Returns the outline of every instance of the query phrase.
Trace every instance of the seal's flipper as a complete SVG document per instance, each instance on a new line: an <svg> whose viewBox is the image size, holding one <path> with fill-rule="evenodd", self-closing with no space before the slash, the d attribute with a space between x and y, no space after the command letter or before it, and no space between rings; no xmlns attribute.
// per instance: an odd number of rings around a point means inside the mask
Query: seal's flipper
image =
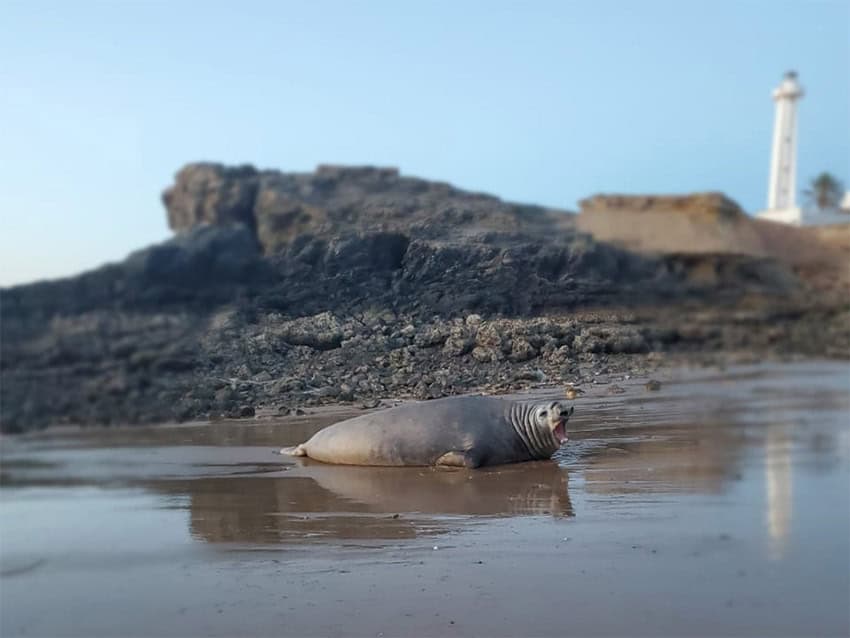
<svg viewBox="0 0 850 638"><path fill-rule="evenodd" d="M470 469L474 469L480 466L480 460L474 455L469 452L455 451L450 451L441 456L435 461L435 465L439 466L460 467L465 467Z"/></svg>
<svg viewBox="0 0 850 638"><path fill-rule="evenodd" d="M291 447L285 447L280 450L280 455L288 455L292 456L301 457L307 456L307 453L303 447L303 444L299 444L299 445Z"/></svg>

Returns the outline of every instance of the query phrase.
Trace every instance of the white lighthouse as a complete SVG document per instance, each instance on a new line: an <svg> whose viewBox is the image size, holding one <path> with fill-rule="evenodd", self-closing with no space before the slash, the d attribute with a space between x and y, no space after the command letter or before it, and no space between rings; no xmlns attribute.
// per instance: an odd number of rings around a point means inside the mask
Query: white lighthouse
<svg viewBox="0 0 850 638"><path fill-rule="evenodd" d="M797 81L797 73L789 70L778 88L773 91L773 98L776 104L768 200L768 209L789 209L795 207L796 180L797 106L797 100L805 94Z"/></svg>
<svg viewBox="0 0 850 638"><path fill-rule="evenodd" d="M796 72L788 71L780 84L773 92L773 99L776 104L768 195L767 210L761 212L758 216L765 219L800 225L803 221L802 211L796 204L797 101L805 94L798 81Z"/></svg>
<svg viewBox="0 0 850 638"><path fill-rule="evenodd" d="M807 225L850 224L850 192L846 192L842 201L835 209L823 210L816 207L799 207L796 202L797 174L796 158L797 144L797 102L805 93L798 82L796 71L787 71L780 85L773 92L772 97L776 105L769 179L767 209L756 213L757 218L800 226Z"/></svg>

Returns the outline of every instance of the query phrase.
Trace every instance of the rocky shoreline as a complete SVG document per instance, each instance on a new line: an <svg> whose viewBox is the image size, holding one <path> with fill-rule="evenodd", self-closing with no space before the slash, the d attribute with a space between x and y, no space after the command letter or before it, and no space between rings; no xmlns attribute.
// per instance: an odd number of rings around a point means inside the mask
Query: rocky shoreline
<svg viewBox="0 0 850 638"><path fill-rule="evenodd" d="M850 357L850 309L838 286L816 288L804 267L769 256L711 252L636 252L578 231L573 213L504 203L493 197L463 192L446 185L403 177L389 169L324 167L308 175L203 164L185 167L164 197L175 238L78 277L2 290L0 422L3 432L18 432L55 424L117 424L282 414L320 404L351 403L370 408L391 397L426 399L471 391L506 392L536 385L603 382L619 375L646 376L666 361L717 363L743 357ZM693 210L708 210L714 223L739 224L743 214L726 197L705 195L693 199ZM676 207L689 211L687 198L678 198ZM816 282L832 282L820 268Z"/></svg>
<svg viewBox="0 0 850 638"><path fill-rule="evenodd" d="M752 329L771 318L741 312L726 319L681 308L688 315L686 324L665 323L637 313L590 312L544 318L484 319L479 315L417 322L412 317L383 312L341 321L329 313L290 321L274 314L247 328L227 313L216 318L216 331L206 335L203 349L210 364L183 399L186 419L197 414L232 417L254 415L254 409L283 414L293 409L330 403L351 402L373 408L378 400L392 398L430 399L474 391L492 393L508 392L543 385L580 385L603 383L621 376L647 377L660 366L672 363L723 364L744 359L798 356L840 356L850 345L845 339L842 349L824 350L815 334L812 318L780 318L766 331Z"/></svg>

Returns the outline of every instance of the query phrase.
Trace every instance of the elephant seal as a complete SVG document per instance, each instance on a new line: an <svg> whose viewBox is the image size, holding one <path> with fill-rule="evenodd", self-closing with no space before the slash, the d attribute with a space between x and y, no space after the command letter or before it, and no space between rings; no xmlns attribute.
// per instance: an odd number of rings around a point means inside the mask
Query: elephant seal
<svg viewBox="0 0 850 638"><path fill-rule="evenodd" d="M281 450L282 454L307 457L331 464L386 466L451 466L472 468L548 458L567 440L566 423L574 409L559 401L531 402L511 401L495 397L471 396L449 398L405 405L339 422L318 432L305 443Z"/></svg>

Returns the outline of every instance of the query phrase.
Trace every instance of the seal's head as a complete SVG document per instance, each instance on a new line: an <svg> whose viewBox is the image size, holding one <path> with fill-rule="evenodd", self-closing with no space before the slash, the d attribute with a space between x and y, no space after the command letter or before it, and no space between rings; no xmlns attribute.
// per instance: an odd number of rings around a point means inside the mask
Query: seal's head
<svg viewBox="0 0 850 638"><path fill-rule="evenodd" d="M544 432L549 433L553 436L559 445L565 443L568 439L566 431L566 424L573 412L575 408L559 401L554 401L546 403L541 403L536 408L534 416L537 427Z"/></svg>

